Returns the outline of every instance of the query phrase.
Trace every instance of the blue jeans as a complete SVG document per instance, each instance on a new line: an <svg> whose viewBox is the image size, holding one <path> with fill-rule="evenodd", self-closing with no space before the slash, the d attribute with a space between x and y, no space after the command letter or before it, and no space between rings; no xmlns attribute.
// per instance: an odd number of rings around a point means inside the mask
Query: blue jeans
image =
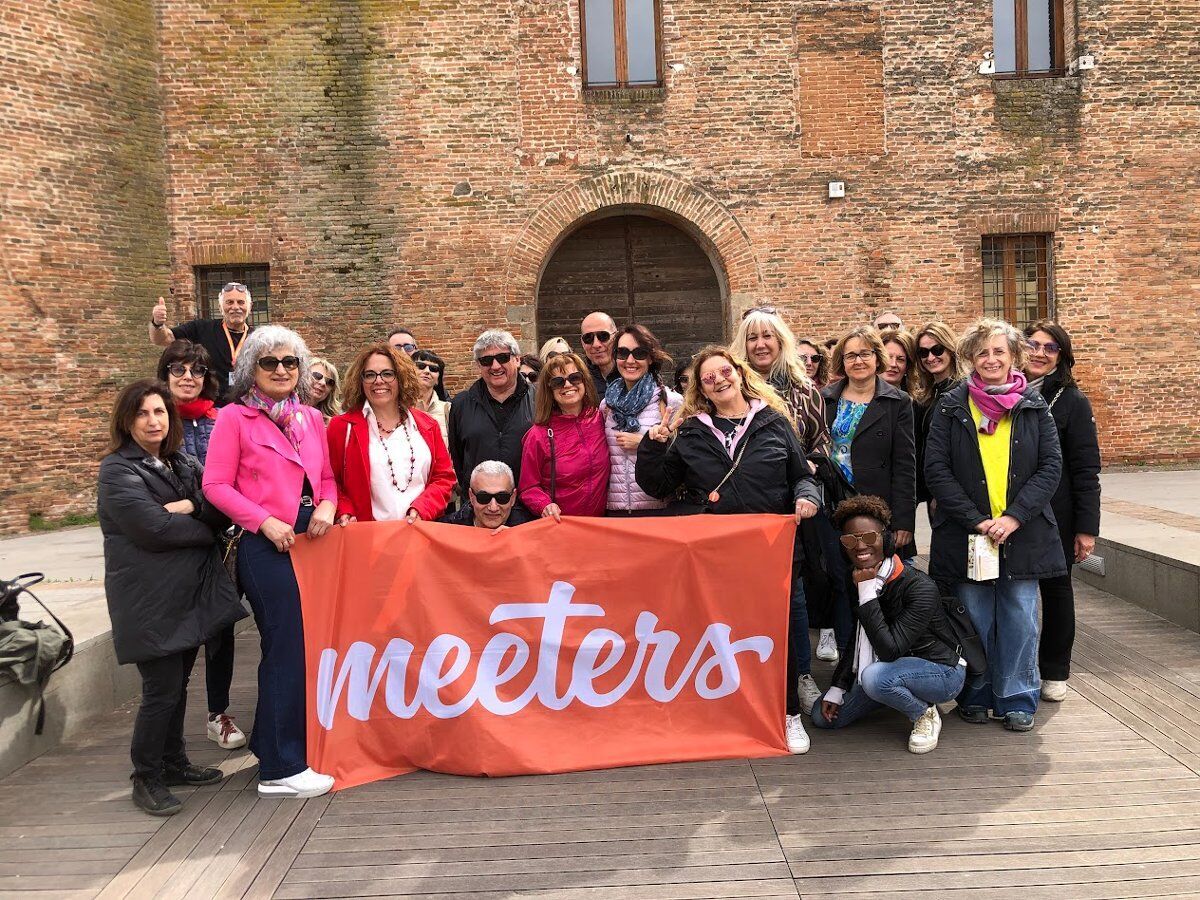
<svg viewBox="0 0 1200 900"><path fill-rule="evenodd" d="M279 552L264 536L247 532L240 539L237 564L240 582L251 605L260 635L261 659L258 670L258 698L249 747L259 761L259 777L263 780L277 780L297 774L307 768L306 729L306 683L304 638L299 591L290 556ZM306 531L314 507L300 507L294 531L298 534Z"/></svg>
<svg viewBox="0 0 1200 900"><path fill-rule="evenodd" d="M1007 578L1006 563L1002 558L999 579L987 582L960 582L957 586L958 596L965 606L986 649L988 668L984 674L970 679L959 701L960 705L990 708L998 717L1010 712L1037 712L1041 680L1038 667L1039 630L1038 625L1038 582L1034 580L1015 580Z"/></svg>
<svg viewBox="0 0 1200 900"><path fill-rule="evenodd" d="M949 666L915 657L903 657L892 662L876 662L866 667L851 689L846 694L837 718L831 722L824 717L819 700L814 706L811 717L812 724L818 728L841 728L851 724L873 710L884 707L897 710L914 722L932 705L954 699L962 689L966 672L965 665Z"/></svg>

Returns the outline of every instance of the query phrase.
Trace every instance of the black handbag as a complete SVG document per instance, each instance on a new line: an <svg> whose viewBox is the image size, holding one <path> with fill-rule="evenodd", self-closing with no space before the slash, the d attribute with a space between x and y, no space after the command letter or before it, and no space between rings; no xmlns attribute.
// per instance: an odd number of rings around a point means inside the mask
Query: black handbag
<svg viewBox="0 0 1200 900"><path fill-rule="evenodd" d="M942 633L937 636L954 649L966 662L968 676L978 676L987 672L987 657L983 643L965 606L958 598L951 595L941 596L943 617L950 633Z"/></svg>
<svg viewBox="0 0 1200 900"><path fill-rule="evenodd" d="M838 505L844 500L857 496L859 492L847 479L839 467L828 455L821 453L812 453L806 457L815 470L814 477L822 488L826 513L831 516Z"/></svg>

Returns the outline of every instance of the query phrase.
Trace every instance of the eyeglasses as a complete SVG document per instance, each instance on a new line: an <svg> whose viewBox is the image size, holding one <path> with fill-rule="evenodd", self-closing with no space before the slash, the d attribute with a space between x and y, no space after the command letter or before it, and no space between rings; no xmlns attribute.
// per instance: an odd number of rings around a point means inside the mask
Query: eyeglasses
<svg viewBox="0 0 1200 900"><path fill-rule="evenodd" d="M942 356L947 352L947 348L943 345L939 343L929 347L919 347L917 350L917 356L923 360L930 356Z"/></svg>
<svg viewBox="0 0 1200 900"><path fill-rule="evenodd" d="M520 372L521 376L529 383L534 383L537 381L539 372L530 371Z"/></svg>
<svg viewBox="0 0 1200 900"><path fill-rule="evenodd" d="M700 381L706 385L711 386L715 384L719 375L722 378L727 380L731 379L734 370L732 366L726 365L716 371L703 376Z"/></svg>
<svg viewBox="0 0 1200 900"><path fill-rule="evenodd" d="M442 367L434 363L426 361L418 361L414 364L418 370L428 371L436 374L440 374L442 370Z"/></svg>
<svg viewBox="0 0 1200 900"><path fill-rule="evenodd" d="M498 363L503 366L508 364L514 356L509 352L500 353L482 356L477 358L477 362L481 367L490 368L494 363Z"/></svg>
<svg viewBox="0 0 1200 900"><path fill-rule="evenodd" d="M616 359L621 361L626 360L631 357L638 361L646 361L650 356L650 350L644 347L630 348L618 347L615 352Z"/></svg>
<svg viewBox="0 0 1200 900"><path fill-rule="evenodd" d="M326 375L320 372L314 371L310 373L311 379L318 384L322 384L327 383L333 386L336 382L335 379L331 376Z"/></svg>
<svg viewBox="0 0 1200 900"><path fill-rule="evenodd" d="M798 357L804 365L819 363L824 357L820 354L797 354Z"/></svg>
<svg viewBox="0 0 1200 900"><path fill-rule="evenodd" d="M586 332L581 335L581 340L584 345L590 345L597 341L602 344L607 344L613 335L608 331L597 331L595 332Z"/></svg>
<svg viewBox="0 0 1200 900"><path fill-rule="evenodd" d="M398 375L394 370L388 369L380 371L367 370L362 373L362 381L373 383L380 380L387 384L395 381Z"/></svg>
<svg viewBox="0 0 1200 900"><path fill-rule="evenodd" d="M407 342L393 345L394 349L399 349L410 355L418 349L415 343Z"/></svg>
<svg viewBox="0 0 1200 900"><path fill-rule="evenodd" d="M845 352L843 355L843 361L852 361L856 360L865 361L875 356L875 352L872 350L863 350L865 351L851 352Z"/></svg>
<svg viewBox="0 0 1200 900"><path fill-rule="evenodd" d="M238 282L227 282L222 288L220 292L222 295L228 292L237 291L249 293L247 286Z"/></svg>
<svg viewBox="0 0 1200 900"><path fill-rule="evenodd" d="M577 386L583 383L584 377L580 372L573 372L566 376L555 376L549 379L548 383L551 389L555 391L563 389L567 385Z"/></svg>
<svg viewBox="0 0 1200 900"><path fill-rule="evenodd" d="M547 361L552 358L559 355L564 355L567 351L552 350L552 351L547 352L545 359Z"/></svg>
<svg viewBox="0 0 1200 900"><path fill-rule="evenodd" d="M1027 340L1025 343L1026 347L1030 352L1035 353L1043 352L1047 355L1055 355L1060 352L1061 346L1056 342L1051 341L1043 343L1033 340Z"/></svg>
<svg viewBox="0 0 1200 900"><path fill-rule="evenodd" d="M281 364L288 371L293 371L299 368L300 362L299 357L292 355L281 358L267 356L259 358L257 362L258 367L266 371L276 371Z"/></svg>
<svg viewBox="0 0 1200 900"><path fill-rule="evenodd" d="M867 547L874 547L880 538L880 532L876 531L870 531L868 532L853 534L845 534L839 537L841 544L848 550L854 550L860 543Z"/></svg>
<svg viewBox="0 0 1200 900"><path fill-rule="evenodd" d="M178 378L190 373L195 378L204 378L209 370L208 367L201 364L193 364L173 363L166 369L170 374Z"/></svg>
<svg viewBox="0 0 1200 900"><path fill-rule="evenodd" d="M488 492L484 491L472 491L477 503L482 506L487 506L494 500L500 506L504 506L508 504L513 496L513 491Z"/></svg>
<svg viewBox="0 0 1200 900"><path fill-rule="evenodd" d="M760 306L748 309L744 311L741 318L744 320L753 314L758 313L762 313L770 315L778 315L777 307L771 306Z"/></svg>

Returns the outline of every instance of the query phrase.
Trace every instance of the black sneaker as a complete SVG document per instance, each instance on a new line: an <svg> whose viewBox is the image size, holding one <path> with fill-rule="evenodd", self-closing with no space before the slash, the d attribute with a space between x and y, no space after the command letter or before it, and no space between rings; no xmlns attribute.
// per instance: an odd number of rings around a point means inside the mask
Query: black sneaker
<svg viewBox="0 0 1200 900"><path fill-rule="evenodd" d="M134 804L150 815L159 816L168 816L173 815L181 811L182 807L181 801L169 791L162 780L157 778L151 779L134 776L133 781L132 799Z"/></svg>
<svg viewBox="0 0 1200 900"><path fill-rule="evenodd" d="M180 766L172 766L164 765L162 780L166 786L180 786L184 785L197 786L209 785L218 783L224 778L224 774L219 768L198 766L190 763Z"/></svg>

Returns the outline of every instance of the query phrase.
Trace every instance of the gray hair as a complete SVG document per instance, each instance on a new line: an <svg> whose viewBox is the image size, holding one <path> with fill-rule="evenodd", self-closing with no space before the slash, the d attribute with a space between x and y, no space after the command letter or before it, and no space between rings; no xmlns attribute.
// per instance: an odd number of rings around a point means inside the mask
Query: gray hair
<svg viewBox="0 0 1200 900"><path fill-rule="evenodd" d="M512 470L509 465L501 461L495 460L488 460L480 463L472 470L468 485L473 484L477 475L492 476L502 476L507 478L509 482L515 488L515 478Z"/></svg>
<svg viewBox="0 0 1200 900"><path fill-rule="evenodd" d="M299 376L296 391L301 403L309 404L311 396L311 374L312 356L303 338L295 332L280 325L264 325L252 329L246 336L238 354L238 359L232 374L230 396L235 401L247 394L255 382L255 376L258 360L277 347L287 347L300 359Z"/></svg>
<svg viewBox="0 0 1200 900"><path fill-rule="evenodd" d="M960 365L969 373L975 365L975 357L993 336L1004 336L1012 358L1012 370L1023 371L1025 364L1025 336L1005 320L985 317L974 323L965 330L958 343L957 352Z"/></svg>
<svg viewBox="0 0 1200 900"><path fill-rule="evenodd" d="M472 354L476 357L484 350L490 347L499 346L504 347L515 356L520 356L521 352L517 342L510 332L499 329L489 329L481 334L474 343Z"/></svg>
<svg viewBox="0 0 1200 900"><path fill-rule="evenodd" d="M249 286L243 285L239 288L233 288L229 286L232 282L222 287L219 292L217 298L219 304L223 301L225 294L238 290L245 293L247 298L247 304L252 306L253 300Z"/></svg>

